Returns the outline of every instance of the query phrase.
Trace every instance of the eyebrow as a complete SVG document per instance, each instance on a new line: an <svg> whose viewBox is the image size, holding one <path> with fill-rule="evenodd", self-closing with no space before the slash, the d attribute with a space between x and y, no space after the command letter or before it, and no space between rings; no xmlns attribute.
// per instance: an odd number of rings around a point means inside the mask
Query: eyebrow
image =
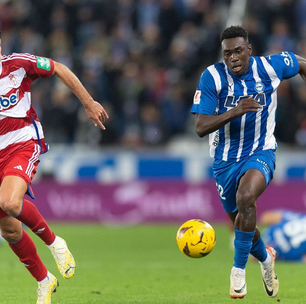
<svg viewBox="0 0 306 304"><path fill-rule="evenodd" d="M235 51L239 50L240 49L244 47L242 46L238 46L232 49L224 49L223 52L229 52L234 50Z"/></svg>

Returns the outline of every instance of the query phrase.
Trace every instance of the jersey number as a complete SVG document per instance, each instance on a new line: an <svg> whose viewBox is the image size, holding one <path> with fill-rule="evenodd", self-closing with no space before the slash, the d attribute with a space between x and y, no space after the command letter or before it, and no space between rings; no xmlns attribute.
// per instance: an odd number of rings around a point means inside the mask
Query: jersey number
<svg viewBox="0 0 306 304"><path fill-rule="evenodd" d="M219 193L219 195L222 200L226 200L226 197L223 196L224 192L224 191L223 187L219 184L216 183L217 188Z"/></svg>

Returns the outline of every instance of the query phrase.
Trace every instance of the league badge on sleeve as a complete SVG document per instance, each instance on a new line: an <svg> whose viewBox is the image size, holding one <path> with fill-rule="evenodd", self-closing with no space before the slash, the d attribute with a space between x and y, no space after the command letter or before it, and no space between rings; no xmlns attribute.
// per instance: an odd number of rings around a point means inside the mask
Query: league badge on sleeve
<svg viewBox="0 0 306 304"><path fill-rule="evenodd" d="M43 57L36 56L37 60L37 67L44 70L49 71L50 71L51 67L50 59Z"/></svg>
<svg viewBox="0 0 306 304"><path fill-rule="evenodd" d="M201 91L200 90L196 90L194 97L193 103L196 104L200 104Z"/></svg>

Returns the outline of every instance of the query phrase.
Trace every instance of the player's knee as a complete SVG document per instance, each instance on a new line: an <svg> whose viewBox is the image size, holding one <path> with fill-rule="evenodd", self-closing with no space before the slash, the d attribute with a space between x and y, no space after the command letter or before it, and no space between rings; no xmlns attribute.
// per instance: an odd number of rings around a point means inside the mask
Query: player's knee
<svg viewBox="0 0 306 304"><path fill-rule="evenodd" d="M236 198L238 210L245 209L251 209L255 208L256 210L256 197L251 191L247 190L242 190L244 191L238 191L236 195Z"/></svg>
<svg viewBox="0 0 306 304"><path fill-rule="evenodd" d="M21 226L13 225L15 226L9 227L1 228L1 236L9 243L13 243L17 241L21 238L22 234L22 230Z"/></svg>
<svg viewBox="0 0 306 304"><path fill-rule="evenodd" d="M22 206L22 199L21 201L15 198L5 197L0 197L0 207L8 214L12 216L16 216L21 212Z"/></svg>

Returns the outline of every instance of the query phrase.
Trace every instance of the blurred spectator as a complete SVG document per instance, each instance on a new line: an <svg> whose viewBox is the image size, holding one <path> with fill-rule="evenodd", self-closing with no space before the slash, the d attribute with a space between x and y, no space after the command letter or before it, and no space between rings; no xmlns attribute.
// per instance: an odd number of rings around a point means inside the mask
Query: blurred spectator
<svg viewBox="0 0 306 304"><path fill-rule="evenodd" d="M190 122L189 110L200 72L213 62L220 59L219 34L225 24L231 0L81 0L9 0L0 2L0 17L3 45L3 54L14 52L29 52L37 55L45 54L67 65L79 76L96 100L106 102L113 117L112 124L108 124L108 135L97 133L101 145L121 144L128 146L164 145L178 135L192 136L189 126ZM306 58L306 0L259 0L247 2L247 11L243 22L248 31L254 54L268 54L282 50L298 52ZM92 145L90 132L95 132L83 119L83 114L75 104L74 96L68 95L52 80L35 85L33 93L41 111L40 117L45 125L49 142L85 142ZM277 140L281 143L306 147L306 106L304 85L290 80L279 91L279 99L276 132ZM57 115L57 123L53 125L46 114ZM71 118L75 113L79 113L75 121Z"/></svg>

